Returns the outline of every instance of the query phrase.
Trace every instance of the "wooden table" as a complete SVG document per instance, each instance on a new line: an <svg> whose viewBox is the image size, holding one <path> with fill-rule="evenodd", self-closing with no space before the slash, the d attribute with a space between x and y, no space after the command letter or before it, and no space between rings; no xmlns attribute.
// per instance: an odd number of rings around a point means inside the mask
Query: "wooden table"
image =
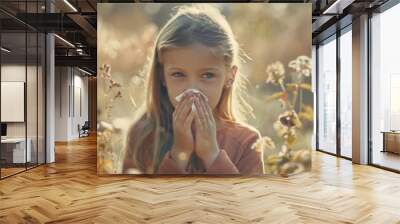
<svg viewBox="0 0 400 224"><path fill-rule="evenodd" d="M380 132L383 133L383 151L381 152L390 152L398 154L400 154L400 131L384 131Z"/></svg>

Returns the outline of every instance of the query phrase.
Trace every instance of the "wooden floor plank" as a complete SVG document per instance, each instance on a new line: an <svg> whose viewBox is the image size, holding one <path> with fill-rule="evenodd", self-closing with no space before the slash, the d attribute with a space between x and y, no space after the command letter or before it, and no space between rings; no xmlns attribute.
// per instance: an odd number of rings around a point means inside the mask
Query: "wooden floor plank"
<svg viewBox="0 0 400 224"><path fill-rule="evenodd" d="M369 166L355 165L348 161L318 152L313 152L313 164L311 172L285 178L272 176L258 177L220 177L216 178L198 177L164 177L154 178L121 176L99 177L96 173L96 142L94 136L66 144L56 144L56 163L42 166L0 181L0 223L386 223L400 223L400 175Z"/></svg>

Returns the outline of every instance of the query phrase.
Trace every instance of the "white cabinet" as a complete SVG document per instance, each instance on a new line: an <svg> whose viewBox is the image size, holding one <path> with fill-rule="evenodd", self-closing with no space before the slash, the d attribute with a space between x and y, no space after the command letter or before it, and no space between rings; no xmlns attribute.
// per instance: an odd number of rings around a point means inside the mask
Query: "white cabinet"
<svg viewBox="0 0 400 224"><path fill-rule="evenodd" d="M30 138L27 138L27 140L25 144L25 138L8 138L6 139L2 139L1 141L2 147L7 147L7 148L11 147L12 151L12 163L20 163L31 162L32 160L32 155L31 151L32 146L32 142ZM25 149L25 145L27 142L26 152Z"/></svg>

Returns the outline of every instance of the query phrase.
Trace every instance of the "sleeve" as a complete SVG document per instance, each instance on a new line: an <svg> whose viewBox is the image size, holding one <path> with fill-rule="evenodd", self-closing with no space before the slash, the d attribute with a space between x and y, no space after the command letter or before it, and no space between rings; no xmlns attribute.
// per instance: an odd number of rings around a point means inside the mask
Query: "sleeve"
<svg viewBox="0 0 400 224"><path fill-rule="evenodd" d="M205 173L206 174L240 174L238 170L231 160L227 154L224 149L220 149L220 151L216 159L215 160L207 170Z"/></svg>
<svg viewBox="0 0 400 224"><path fill-rule="evenodd" d="M187 174L187 172L179 168L175 161L176 160L173 160L171 156L170 151L168 151L165 155L159 166L158 174Z"/></svg>
<svg viewBox="0 0 400 224"><path fill-rule="evenodd" d="M206 174L230 174L253 175L263 175L264 173L263 153L252 149L252 145L260 138L260 134L257 132L251 132L243 141L240 145L238 150L242 152L242 154L240 158L236 164L234 164L228 155L225 150L221 149L219 154L213 163L206 172Z"/></svg>
<svg viewBox="0 0 400 224"><path fill-rule="evenodd" d="M263 152L252 148L253 144L261 137L259 133L260 132L252 132L252 134L247 137L241 145L241 147L243 151L242 155L237 164L237 167L240 173L240 174L249 175L262 175L265 173L264 169Z"/></svg>

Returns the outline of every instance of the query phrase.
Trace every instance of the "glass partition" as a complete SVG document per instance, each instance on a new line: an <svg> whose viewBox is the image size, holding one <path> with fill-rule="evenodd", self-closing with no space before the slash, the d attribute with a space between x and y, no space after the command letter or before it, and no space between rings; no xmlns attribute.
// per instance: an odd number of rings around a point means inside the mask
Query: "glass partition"
<svg viewBox="0 0 400 224"><path fill-rule="evenodd" d="M27 87L26 83L27 73L26 59L27 61L26 32L3 33L1 35L2 54L1 59L1 104L0 108L1 112L2 136L1 143L2 171L2 178L6 177L22 171L26 170L26 162L30 162L31 152L27 146L26 136L27 132L26 117L26 93Z"/></svg>
<svg viewBox="0 0 400 224"><path fill-rule="evenodd" d="M0 38L1 54L0 61L1 103L0 108L1 132L0 157L0 179L4 178L37 166L37 165L45 163L45 61L46 57L45 46L46 42L44 33L18 20L7 14L0 12ZM15 9L18 14L21 15L26 12L31 13L44 13L43 9L44 1L8 1L6 2L0 1L0 7L6 7Z"/></svg>

